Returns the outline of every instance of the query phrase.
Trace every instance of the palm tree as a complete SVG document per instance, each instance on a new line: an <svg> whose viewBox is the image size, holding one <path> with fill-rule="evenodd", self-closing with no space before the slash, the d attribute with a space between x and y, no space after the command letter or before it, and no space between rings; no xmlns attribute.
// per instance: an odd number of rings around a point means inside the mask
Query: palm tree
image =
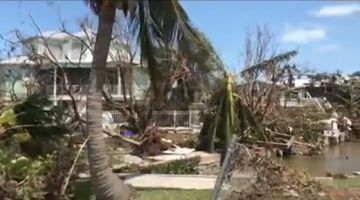
<svg viewBox="0 0 360 200"><path fill-rule="evenodd" d="M299 74L300 71L297 68L295 64L291 65L287 64L283 67L283 70L282 70L284 74L287 78L287 81L284 86L285 86L284 97L284 108L287 108L287 103L291 96L294 92L295 82L294 84L296 74Z"/></svg>
<svg viewBox="0 0 360 200"><path fill-rule="evenodd" d="M87 144L89 165L93 187L95 190L96 198L100 200L125 200L130 198L130 190L112 171L108 163L108 158L106 154L106 146L102 134L102 95L104 80L105 78L104 73L112 35L113 26L115 19L116 8L115 1L107 0L102 1L98 0L89 1L91 7L99 17L94 54L90 76L90 83L87 98L87 133L90 137Z"/></svg>
<svg viewBox="0 0 360 200"><path fill-rule="evenodd" d="M113 174L109 166L106 151L105 143L102 137L102 126L101 122L102 104L102 92L104 81L104 74L106 66L106 61L112 36L112 32L116 14L116 9L122 10L125 14L130 14L130 18L138 30L139 43L141 52L141 62L146 63L150 78L153 100L157 105L164 101L164 82L169 71L174 69L169 69L165 66L158 65L164 57L157 52L165 52L157 50L165 49L184 55L189 55L189 49L202 50L212 56L214 51L208 43L204 43L200 34L197 30L193 28L187 15L177 0L158 1L142 0L117 0L84 0L99 18L92 68L90 75L90 83L87 100L87 132L90 137L87 145L88 151L88 157L93 187L94 187L97 199L106 200L125 200L130 198L130 191L128 187ZM177 44L187 42L186 48Z"/></svg>

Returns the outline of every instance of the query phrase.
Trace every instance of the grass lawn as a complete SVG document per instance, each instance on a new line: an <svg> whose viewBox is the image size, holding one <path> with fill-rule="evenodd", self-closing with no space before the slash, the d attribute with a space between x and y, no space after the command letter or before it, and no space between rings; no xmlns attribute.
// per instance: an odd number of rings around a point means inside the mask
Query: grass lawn
<svg viewBox="0 0 360 200"><path fill-rule="evenodd" d="M360 188L360 177L354 177L356 178L340 179L335 179L333 180L333 184L335 187L344 188Z"/></svg>
<svg viewBox="0 0 360 200"><path fill-rule="evenodd" d="M210 198L211 192L210 190L187 190L167 189L136 189L139 194L140 198L139 200L207 200ZM92 193L91 189L91 185L89 181L84 181L86 182L78 182L76 187L74 196L74 200L87 200L91 199Z"/></svg>
<svg viewBox="0 0 360 200"><path fill-rule="evenodd" d="M211 192L210 190L188 190L166 189L136 189L140 196L139 200L207 200L210 198ZM75 190L75 195L74 200L89 200L92 194L90 181L84 182L79 182ZM338 188L352 189L356 189L356 188L360 189L360 177L354 177L356 178L351 178L340 180L342 179L334 179L332 185Z"/></svg>
<svg viewBox="0 0 360 200"><path fill-rule="evenodd" d="M151 190L137 190L140 194L140 200L206 200L210 199L211 191L207 190L175 190L168 189L170 190L162 189L153 189Z"/></svg>

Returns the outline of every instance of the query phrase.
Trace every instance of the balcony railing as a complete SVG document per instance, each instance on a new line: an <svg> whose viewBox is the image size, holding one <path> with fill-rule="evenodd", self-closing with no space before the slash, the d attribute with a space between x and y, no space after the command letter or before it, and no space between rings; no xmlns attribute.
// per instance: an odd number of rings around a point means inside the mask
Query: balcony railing
<svg viewBox="0 0 360 200"><path fill-rule="evenodd" d="M88 85L71 85L71 90L74 95L86 95L87 91ZM118 85L114 84L105 84L104 87L104 91L113 96L120 95L118 89ZM67 94L62 85L57 85L56 88L56 95L67 95ZM52 85L46 85L45 87L45 91L47 95L52 96L54 93L54 86Z"/></svg>
<svg viewBox="0 0 360 200"><path fill-rule="evenodd" d="M172 128L179 127L201 127L200 110L194 110L180 111L175 110L171 111L154 111L153 113L152 120L155 124L156 126L163 127L174 127ZM115 123L117 123L117 124L126 122L125 118L120 112L116 111L110 111L111 114Z"/></svg>

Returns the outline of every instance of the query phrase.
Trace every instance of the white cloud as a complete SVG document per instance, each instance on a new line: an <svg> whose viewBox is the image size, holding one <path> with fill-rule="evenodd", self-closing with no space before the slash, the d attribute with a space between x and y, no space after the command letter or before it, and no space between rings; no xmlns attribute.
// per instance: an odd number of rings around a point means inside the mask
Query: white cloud
<svg viewBox="0 0 360 200"><path fill-rule="evenodd" d="M325 45L321 45L318 47L318 51L322 53L324 53L335 52L339 50L339 46L336 44L323 44Z"/></svg>
<svg viewBox="0 0 360 200"><path fill-rule="evenodd" d="M311 14L317 17L336 17L352 15L352 14L359 13L360 11L360 4L351 4L347 5L341 5L325 6L314 12Z"/></svg>
<svg viewBox="0 0 360 200"><path fill-rule="evenodd" d="M317 28L312 28L314 29L300 29L289 31L284 34L283 33L282 40L283 42L292 43L305 44L314 41L323 39L326 37L326 33L325 30Z"/></svg>

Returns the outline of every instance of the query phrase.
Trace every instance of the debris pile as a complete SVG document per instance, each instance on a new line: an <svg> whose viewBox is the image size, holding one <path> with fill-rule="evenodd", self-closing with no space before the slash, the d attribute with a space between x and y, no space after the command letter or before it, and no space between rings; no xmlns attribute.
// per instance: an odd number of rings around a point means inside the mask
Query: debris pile
<svg viewBox="0 0 360 200"><path fill-rule="evenodd" d="M135 149L135 153L136 155L147 156L152 156L159 155L165 150L169 149L172 145L171 143L163 139L159 134L160 130L155 127L154 127L145 131L138 139L139 142L140 140L140 145Z"/></svg>
<svg viewBox="0 0 360 200"><path fill-rule="evenodd" d="M321 143L314 144L312 143L302 141L300 137L297 137L293 135L268 130L267 133L268 137L268 141L263 141L259 140L255 142L256 145L261 148L271 149L275 151L277 156L280 157L286 157L292 155L300 155L307 156L318 155L322 154L323 147Z"/></svg>
<svg viewBox="0 0 360 200"><path fill-rule="evenodd" d="M240 191L232 191L227 199L230 200L256 200L264 200L303 199L305 200L312 199L310 200L323 199L326 197L325 189L319 183L312 179L310 177L306 172L296 171L271 160L267 159L262 159L256 156L254 163L255 168L257 172L256 181L250 186L246 190Z"/></svg>

